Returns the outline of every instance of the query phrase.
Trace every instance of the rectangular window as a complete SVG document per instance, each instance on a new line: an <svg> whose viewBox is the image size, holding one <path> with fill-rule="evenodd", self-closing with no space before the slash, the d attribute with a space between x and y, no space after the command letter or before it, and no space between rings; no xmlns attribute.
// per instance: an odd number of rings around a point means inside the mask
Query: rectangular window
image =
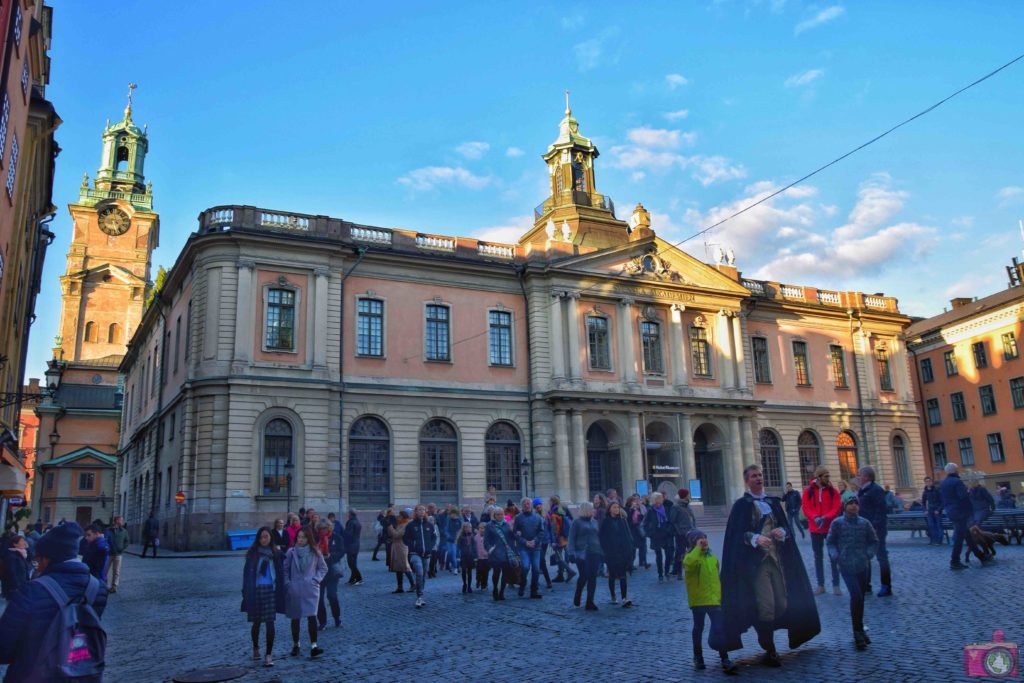
<svg viewBox="0 0 1024 683"><path fill-rule="evenodd" d="M661 339L661 326L658 322L644 321L640 325L644 369L645 373L658 374L664 374Z"/></svg>
<svg viewBox="0 0 1024 683"><path fill-rule="evenodd" d="M958 375L958 367L955 350L945 351L943 356L946 374L948 376L953 376Z"/></svg>
<svg viewBox="0 0 1024 683"><path fill-rule="evenodd" d="M792 341L794 365L794 373L797 386L810 386L809 368L806 342L800 341Z"/></svg>
<svg viewBox="0 0 1024 683"><path fill-rule="evenodd" d="M159 385L159 377L161 370L159 348L159 344L154 345L153 358L153 371L150 380L150 392L151 396L155 396L157 386Z"/></svg>
<svg viewBox="0 0 1024 683"><path fill-rule="evenodd" d="M295 291L283 289L270 289L268 293L265 329L265 348L275 350L294 350L295 298Z"/></svg>
<svg viewBox="0 0 1024 683"><path fill-rule="evenodd" d="M973 466L975 462L972 441L973 440L969 437L958 439L959 452L962 466Z"/></svg>
<svg viewBox="0 0 1024 683"><path fill-rule="evenodd" d="M512 348L512 313L505 311L489 311L489 361L491 365L500 366L509 366L513 365Z"/></svg>
<svg viewBox="0 0 1024 683"><path fill-rule="evenodd" d="M169 417L169 430L168 441L173 441L175 432L176 424L176 412L172 412Z"/></svg>
<svg viewBox="0 0 1024 683"><path fill-rule="evenodd" d="M755 381L758 383L771 383L771 378L770 363L768 347L768 340L763 337L752 337L751 340L754 359Z"/></svg>
<svg viewBox="0 0 1024 683"><path fill-rule="evenodd" d="M95 487L95 473L91 472L79 472L78 487L79 491L92 491Z"/></svg>
<svg viewBox="0 0 1024 683"><path fill-rule="evenodd" d="M165 505L169 506L174 497L174 483L172 477L172 467L168 466L166 474L166 500Z"/></svg>
<svg viewBox="0 0 1024 683"><path fill-rule="evenodd" d="M610 341L608 331L609 324L607 318L595 316L588 316L586 320L588 343L589 363L590 369L611 370L610 349Z"/></svg>
<svg viewBox="0 0 1024 683"><path fill-rule="evenodd" d="M12 137L12 144L6 183L6 188L9 199L13 197L15 187L17 166L19 154L19 144L17 135L15 132Z"/></svg>
<svg viewBox="0 0 1024 683"><path fill-rule="evenodd" d="M921 360L920 365L921 377L923 383L930 383L934 381L934 377L931 359L926 358Z"/></svg>
<svg viewBox="0 0 1024 683"><path fill-rule="evenodd" d="M24 62L21 77L21 86L24 96L27 98L30 79L30 69L29 62L26 58Z"/></svg>
<svg viewBox="0 0 1024 683"><path fill-rule="evenodd" d="M830 357L834 383L837 388L848 388L848 383L845 368L845 356L843 348L837 345L832 345L830 348Z"/></svg>
<svg viewBox="0 0 1024 683"><path fill-rule="evenodd" d="M928 399L926 403L929 425L941 425L941 415L939 401L936 397L931 399Z"/></svg>
<svg viewBox="0 0 1024 683"><path fill-rule="evenodd" d="M690 338L692 362L692 371L694 376L699 377L712 377L711 362L711 352L707 332L703 327L690 327Z"/></svg>
<svg viewBox="0 0 1024 683"><path fill-rule="evenodd" d="M426 345L425 356L428 361L450 361L450 308L443 305L427 305L426 310Z"/></svg>
<svg viewBox="0 0 1024 683"><path fill-rule="evenodd" d="M985 385L978 388L980 398L982 415L986 416L996 413L996 403L992 385Z"/></svg>
<svg viewBox="0 0 1024 683"><path fill-rule="evenodd" d="M1022 451L1022 455L1024 455L1024 427L1018 429L1018 433L1021 449Z"/></svg>
<svg viewBox="0 0 1024 683"><path fill-rule="evenodd" d="M1001 433L995 433L987 434L987 439L990 457L992 463L1000 463L1005 462L1005 455L1002 442Z"/></svg>
<svg viewBox="0 0 1024 683"><path fill-rule="evenodd" d="M192 300L188 302L185 325L185 343L184 358L187 362L190 356L191 332L191 324Z"/></svg>
<svg viewBox="0 0 1024 683"><path fill-rule="evenodd" d="M1009 384L1014 408L1017 409L1024 408L1024 377L1017 377L1009 380Z"/></svg>
<svg viewBox="0 0 1024 683"><path fill-rule="evenodd" d="M48 492L54 489L54 472L47 472L45 476L45 487Z"/></svg>
<svg viewBox="0 0 1024 683"><path fill-rule="evenodd" d="M967 414L964 396L963 392L955 392L950 395L952 409L952 413L954 421L962 421L967 419Z"/></svg>
<svg viewBox="0 0 1024 683"><path fill-rule="evenodd" d="M20 42L22 34L22 12L20 2L15 2L15 13L13 23L13 30L14 44L15 48L20 48Z"/></svg>
<svg viewBox="0 0 1024 683"><path fill-rule="evenodd" d="M939 469L943 468L948 462L947 457L946 444L942 441L937 443L933 444L933 466Z"/></svg>
<svg viewBox="0 0 1024 683"><path fill-rule="evenodd" d="M179 368L179 359L181 344L181 316L179 315L176 321L174 355L174 372L177 373Z"/></svg>
<svg viewBox="0 0 1024 683"><path fill-rule="evenodd" d="M881 391L894 391L891 370L891 365L887 350L883 347L876 350L876 356L878 365Z"/></svg>
<svg viewBox="0 0 1024 683"><path fill-rule="evenodd" d="M6 92L2 95L2 108L0 108L0 156L2 156L5 150L5 146L9 123L10 107L9 99ZM2 167L2 163L0 163L0 167Z"/></svg>
<svg viewBox="0 0 1024 683"><path fill-rule="evenodd" d="M1019 354L1018 348L1014 332L1007 332L1001 336L1004 359L1009 360L1017 358Z"/></svg>
<svg viewBox="0 0 1024 683"><path fill-rule="evenodd" d="M357 302L357 354L361 356L376 357L383 357L383 344L384 302L376 299L360 298Z"/></svg>
<svg viewBox="0 0 1024 683"><path fill-rule="evenodd" d="M987 358L987 354L984 341L972 343L972 350L974 358L975 366L978 369L986 368L988 364Z"/></svg>

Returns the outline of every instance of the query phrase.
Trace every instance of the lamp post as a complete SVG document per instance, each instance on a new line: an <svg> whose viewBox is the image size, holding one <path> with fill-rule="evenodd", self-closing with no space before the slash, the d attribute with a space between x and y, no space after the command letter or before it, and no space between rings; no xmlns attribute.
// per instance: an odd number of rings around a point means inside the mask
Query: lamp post
<svg viewBox="0 0 1024 683"><path fill-rule="evenodd" d="M290 506L292 490L292 482L293 478L292 471L294 466L291 460L289 459L284 466L286 473L286 515L290 513Z"/></svg>
<svg viewBox="0 0 1024 683"><path fill-rule="evenodd" d="M523 498L527 496L527 484L530 465L530 461L524 456L520 464L521 470L522 494Z"/></svg>

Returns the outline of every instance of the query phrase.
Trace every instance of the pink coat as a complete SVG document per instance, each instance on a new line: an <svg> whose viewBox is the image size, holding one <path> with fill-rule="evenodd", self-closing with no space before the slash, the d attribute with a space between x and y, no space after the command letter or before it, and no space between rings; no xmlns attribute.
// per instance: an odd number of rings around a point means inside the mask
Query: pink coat
<svg viewBox="0 0 1024 683"><path fill-rule="evenodd" d="M478 560L483 560L489 557L484 545L484 538L480 533L475 533L473 539L475 545Z"/></svg>

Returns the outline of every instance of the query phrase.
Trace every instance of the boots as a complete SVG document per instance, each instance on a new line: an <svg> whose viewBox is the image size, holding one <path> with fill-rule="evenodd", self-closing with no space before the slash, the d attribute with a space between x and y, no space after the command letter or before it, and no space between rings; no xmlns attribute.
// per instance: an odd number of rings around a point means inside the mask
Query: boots
<svg viewBox="0 0 1024 683"><path fill-rule="evenodd" d="M854 631L854 638L855 648L860 651L866 650L867 643L865 637L862 631Z"/></svg>
<svg viewBox="0 0 1024 683"><path fill-rule="evenodd" d="M697 670L705 670L706 666L701 651L695 651L694 654L694 668Z"/></svg>

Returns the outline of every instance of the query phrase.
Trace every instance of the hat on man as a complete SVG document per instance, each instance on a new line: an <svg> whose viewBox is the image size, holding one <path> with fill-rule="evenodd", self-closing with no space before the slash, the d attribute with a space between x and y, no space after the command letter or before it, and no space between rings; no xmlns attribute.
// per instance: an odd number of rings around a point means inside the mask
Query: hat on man
<svg viewBox="0 0 1024 683"><path fill-rule="evenodd" d="M814 478L818 478L822 475L829 475L829 470L823 465L816 468L813 473Z"/></svg>
<svg viewBox="0 0 1024 683"><path fill-rule="evenodd" d="M689 497L690 493L688 489L684 487L685 488L679 488L677 492L679 498L682 499Z"/></svg>
<svg viewBox="0 0 1024 683"><path fill-rule="evenodd" d="M59 563L74 559L78 556L80 542L84 532L76 522L69 522L55 527L42 536L36 543L35 552L37 556L47 558L53 563Z"/></svg>
<svg viewBox="0 0 1024 683"><path fill-rule="evenodd" d="M541 498L536 498L532 499L532 506L535 507L542 507L543 503L543 502Z"/></svg>

